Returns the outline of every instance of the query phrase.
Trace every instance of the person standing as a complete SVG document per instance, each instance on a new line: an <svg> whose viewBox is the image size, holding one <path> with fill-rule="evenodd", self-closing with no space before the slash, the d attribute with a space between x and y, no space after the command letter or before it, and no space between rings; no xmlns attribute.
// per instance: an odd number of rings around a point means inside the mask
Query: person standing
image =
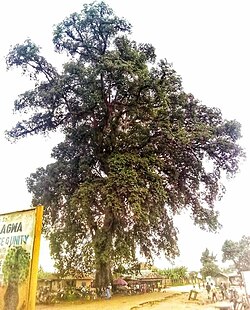
<svg viewBox="0 0 250 310"><path fill-rule="evenodd" d="M225 298L225 288L224 283L221 282L220 287L220 291L222 300L226 299Z"/></svg>
<svg viewBox="0 0 250 310"><path fill-rule="evenodd" d="M206 287L208 299L210 299L210 295L211 287L209 283L207 281Z"/></svg>
<svg viewBox="0 0 250 310"><path fill-rule="evenodd" d="M111 292L112 287L111 284L109 284L106 289L106 297L107 299L111 299L111 295L112 297Z"/></svg>
<svg viewBox="0 0 250 310"><path fill-rule="evenodd" d="M211 288L212 298L212 302L217 302L217 290L215 286L215 284L214 286L211 282Z"/></svg>

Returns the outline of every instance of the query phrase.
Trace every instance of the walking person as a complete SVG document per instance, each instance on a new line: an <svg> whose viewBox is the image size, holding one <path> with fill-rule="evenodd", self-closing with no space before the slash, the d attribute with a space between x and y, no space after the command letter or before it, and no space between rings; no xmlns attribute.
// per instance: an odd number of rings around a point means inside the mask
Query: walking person
<svg viewBox="0 0 250 310"><path fill-rule="evenodd" d="M217 290L215 286L215 284L214 286L211 282L211 288L212 298L212 302L217 302Z"/></svg>

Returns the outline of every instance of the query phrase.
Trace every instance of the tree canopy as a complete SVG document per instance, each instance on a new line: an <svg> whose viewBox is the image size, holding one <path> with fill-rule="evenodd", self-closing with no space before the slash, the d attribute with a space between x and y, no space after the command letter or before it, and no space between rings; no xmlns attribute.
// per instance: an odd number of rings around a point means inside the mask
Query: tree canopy
<svg viewBox="0 0 250 310"><path fill-rule="evenodd" d="M200 260L202 264L202 268L201 268L200 272L203 278L205 278L208 276L215 276L221 271L216 263L216 256L212 253L206 248L204 252L202 252L201 258Z"/></svg>
<svg viewBox="0 0 250 310"><path fill-rule="evenodd" d="M235 242L231 240L226 240L223 245L222 248L223 258L222 256L223 262L229 261L233 261L234 266L238 272L243 271L250 270L250 236L242 236L241 240Z"/></svg>
<svg viewBox="0 0 250 310"><path fill-rule="evenodd" d="M223 119L220 109L208 107L183 90L181 78L166 59L157 60L154 47L150 44L138 44L130 38L131 26L127 21L116 16L110 7L103 2L84 5L81 12L72 14L55 27L53 41L56 52L68 54L68 60L60 72L41 55L39 47L29 40L12 48L7 57L7 67L18 66L36 82L35 87L21 94L15 102L14 111L22 113L23 119L8 131L8 138L15 140L30 135L59 130L64 134L64 141L55 146L52 152L54 162L38 169L27 179L28 189L33 195L33 205L41 204L45 205L44 230L51 242L51 251L60 272L73 272L77 269L88 271L96 270L96 286L102 286L111 281L111 269L121 264L134 262L138 251L148 259L161 252L170 258L178 256L177 229L173 223L173 216L188 209L195 223L203 229L214 231L219 228L218 215L214 208L214 203L225 190L221 182L222 173L232 176L237 172L239 162L244 153L236 141L241 137L239 122Z"/></svg>

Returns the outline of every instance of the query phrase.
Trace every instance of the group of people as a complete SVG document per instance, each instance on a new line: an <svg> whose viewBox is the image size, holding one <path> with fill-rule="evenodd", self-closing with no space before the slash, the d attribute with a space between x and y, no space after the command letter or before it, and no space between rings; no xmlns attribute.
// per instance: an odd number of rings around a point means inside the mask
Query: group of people
<svg viewBox="0 0 250 310"><path fill-rule="evenodd" d="M242 285L238 288L233 287L228 289L226 283L222 283L217 287L212 283L207 283L206 286L206 290L208 295L208 299L209 299L213 302L221 301L224 300L228 300L234 309L238 309L237 304L245 305L248 304L245 291L243 286Z"/></svg>
<svg viewBox="0 0 250 310"><path fill-rule="evenodd" d="M207 282L206 286L206 290L208 295L208 299L211 299L213 303L214 302L217 302L218 300L222 300L226 299L227 295L227 287L225 283L221 283L219 287L219 289L212 283ZM219 295L221 296L218 296Z"/></svg>

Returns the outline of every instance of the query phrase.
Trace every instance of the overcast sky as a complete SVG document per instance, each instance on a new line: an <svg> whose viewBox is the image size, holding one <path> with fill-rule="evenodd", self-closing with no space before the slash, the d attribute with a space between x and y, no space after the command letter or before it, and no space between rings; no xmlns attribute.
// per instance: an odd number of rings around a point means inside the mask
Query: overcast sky
<svg viewBox="0 0 250 310"><path fill-rule="evenodd" d="M170 0L108 0L107 2L119 16L124 17L133 25L133 36L136 41L152 43L155 47L158 58L164 58L173 63L174 68L182 77L185 90L192 93L204 104L221 108L225 118L238 120L242 125L242 131L243 137L240 142L248 154L250 147L249 95L250 53L249 36L250 24L249 13L250 5L248 0ZM0 162L1 202L0 213L29 208L31 198L26 189L25 178L38 167L44 166L50 162L50 150L57 142L57 137L44 138L39 136L24 139L15 144L8 142L4 136L4 131L14 125L18 118L12 114L13 102L20 93L32 87L31 82L21 75L19 70L12 70L7 73L4 59L11 45L22 42L28 37L42 47L45 55L54 64L58 63L58 56L53 53L52 36L53 25L57 23L74 11L81 11L82 4L90 1L70 0L12 0L0 2L0 20L1 38L0 61L1 102L0 109L0 141L1 145ZM198 269L201 253L206 247L219 257L222 244L227 239L239 240L243 234L250 234L249 223L248 178L250 174L250 165L248 159L241 165L241 172L233 179L227 182L227 192L221 202L217 203L216 207L220 210L220 221L224 226L218 234L205 233L194 227L186 214L175 219L179 229L179 243L181 255L176 261L176 265L184 265L192 269ZM41 252L44 269L50 269L51 264L44 259L48 256L47 245L43 242ZM156 264L161 267L168 266L160 259L156 259Z"/></svg>

